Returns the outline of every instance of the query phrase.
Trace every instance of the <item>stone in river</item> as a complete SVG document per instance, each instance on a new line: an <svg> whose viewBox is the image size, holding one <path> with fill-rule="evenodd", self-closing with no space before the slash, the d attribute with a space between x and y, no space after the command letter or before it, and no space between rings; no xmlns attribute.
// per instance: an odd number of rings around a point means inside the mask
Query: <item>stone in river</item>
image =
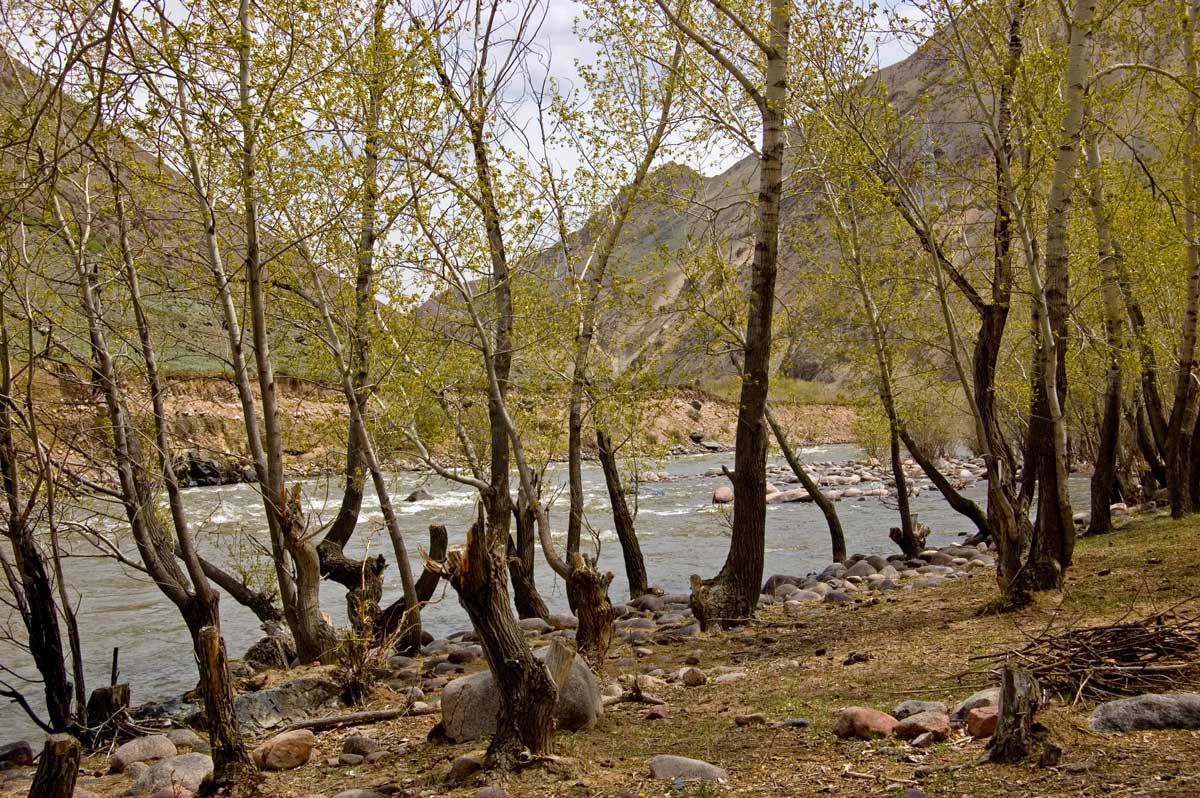
<svg viewBox="0 0 1200 798"><path fill-rule="evenodd" d="M722 485L713 490L712 497L712 504L727 504L734 502L734 493L732 488L728 486Z"/></svg>

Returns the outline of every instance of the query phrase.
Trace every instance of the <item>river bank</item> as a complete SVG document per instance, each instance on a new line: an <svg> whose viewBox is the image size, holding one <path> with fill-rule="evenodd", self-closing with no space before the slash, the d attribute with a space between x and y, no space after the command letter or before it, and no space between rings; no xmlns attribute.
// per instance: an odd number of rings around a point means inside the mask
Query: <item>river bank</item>
<svg viewBox="0 0 1200 798"><path fill-rule="evenodd" d="M479 773L449 784L446 779L454 764L480 747L482 740L454 744L426 739L440 719L438 713L412 715L361 728L320 732L311 762L296 769L265 775L261 796L333 796L350 789L414 796L472 796L489 783L513 796L726 795L828 795L897 794L909 788L930 796L1082 795L1195 796L1200 757L1196 731L1147 731L1109 735L1092 732L1087 719L1094 705L1056 696L1038 715L1051 741L1063 749L1058 763L1044 767L981 764L985 743L958 731L926 748L897 739L841 740L833 733L841 708L852 705L888 710L908 699L956 703L995 683L994 664L977 658L1023 646L1032 634L1110 622L1162 611L1200 594L1200 556L1194 544L1200 523L1145 517L1108 536L1081 539L1064 590L1039 596L1033 606L1011 615L981 615L979 611L997 596L993 572L988 565L958 565L936 585L916 586L935 572L902 578L900 590L852 590L850 601L776 601L747 626L731 632L687 635L660 612L652 627L636 619L655 616L651 609L626 618L609 660L605 681L628 684L640 674L661 704L616 701L608 704L592 729L558 736L558 760L498 779ZM650 758L665 754L698 759L723 769L727 781L708 785L676 783L650 777ZM371 763L339 764L348 737L366 735L385 753ZM100 796L116 795L132 782L128 777L90 777L82 787ZM369 708L402 706L412 697L387 684L378 686ZM412 668L424 679L438 679L438 665L454 658L433 651ZM20 777L9 776L0 795L22 795ZM704 672L704 682L683 677L689 667ZM85 766L93 773L103 770L104 760L93 758ZM859 585L880 581L860 576ZM476 660L463 669L479 670Z"/></svg>

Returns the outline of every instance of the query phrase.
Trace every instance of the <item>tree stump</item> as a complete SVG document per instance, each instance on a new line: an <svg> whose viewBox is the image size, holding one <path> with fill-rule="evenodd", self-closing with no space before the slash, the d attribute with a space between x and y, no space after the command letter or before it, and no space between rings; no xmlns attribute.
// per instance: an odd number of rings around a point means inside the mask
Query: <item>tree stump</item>
<svg viewBox="0 0 1200 798"><path fill-rule="evenodd" d="M1034 717L1041 705L1041 690L1034 678L1024 669L1006 664L1002 672L1000 701L995 731L989 742L989 758L990 762L1015 764L1026 758L1030 753L1031 745L1034 741Z"/></svg>
<svg viewBox="0 0 1200 798"><path fill-rule="evenodd" d="M128 684L118 684L107 687L101 687L93 690L87 703L86 714L88 728L98 731L109 725L122 726L127 718L127 711L130 705L130 688Z"/></svg>
<svg viewBox="0 0 1200 798"><path fill-rule="evenodd" d="M587 661L597 675L601 675L611 642L615 612L608 595L608 589L614 575L610 572L600 573L594 564L575 551L571 556L571 570L568 580L569 587L576 598L578 623L576 642L579 654Z"/></svg>
<svg viewBox="0 0 1200 798"><path fill-rule="evenodd" d="M30 790L29 798L72 798L81 758L81 745L73 736L66 734L54 734L47 738Z"/></svg>

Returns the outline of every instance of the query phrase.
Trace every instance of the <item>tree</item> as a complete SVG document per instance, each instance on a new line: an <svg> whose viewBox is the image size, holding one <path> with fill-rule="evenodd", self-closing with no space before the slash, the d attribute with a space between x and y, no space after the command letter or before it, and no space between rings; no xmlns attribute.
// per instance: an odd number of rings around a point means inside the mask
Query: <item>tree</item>
<svg viewBox="0 0 1200 798"><path fill-rule="evenodd" d="M793 7L790 0L771 0L765 24L755 24L748 11L717 0L709 0L714 33L698 28L689 15L672 9L664 0L654 0L668 21L714 60L716 68L732 77L758 112L761 130L754 252L751 269L735 451L733 535L726 561L718 575L708 581L692 576L692 610L703 627L737 624L753 615L762 582L765 543L767 427L765 413L770 379L772 327L779 246L779 216L784 176L784 120L786 111ZM717 20L730 22L738 37L736 44L715 39L721 29ZM749 65L736 63L727 53L747 46L753 54ZM757 69L760 76L752 76L745 69Z"/></svg>

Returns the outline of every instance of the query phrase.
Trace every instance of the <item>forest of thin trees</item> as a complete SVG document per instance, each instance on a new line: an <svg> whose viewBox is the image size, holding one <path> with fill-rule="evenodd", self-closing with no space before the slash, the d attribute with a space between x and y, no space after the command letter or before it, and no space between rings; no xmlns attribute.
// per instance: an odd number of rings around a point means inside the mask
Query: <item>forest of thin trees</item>
<svg viewBox="0 0 1200 798"><path fill-rule="evenodd" d="M1020 608L1069 577L1076 536L1112 530L1111 504L1162 500L1177 519L1200 511L1200 400L1196 370L1200 277L1200 1L917 0L900 13L839 0L580 0L574 29L588 55L565 81L542 31L550 3L485 0L175 3L158 0L14 0L4 6L0 98L0 467L5 500L0 553L12 639L37 665L42 711L5 678L2 695L23 705L42 729L100 744L106 731L88 711L81 637L105 633L78 623L79 588L65 579L62 558L82 544L152 582L183 617L194 649L218 783L235 783L253 769L234 709L220 620L234 602L291 634L300 663L338 664L350 639L404 652L421 646L422 614L441 579L467 612L504 699L488 762L502 768L551 749L556 684L519 631L518 618L549 616L532 575L548 568L561 580L578 621L578 653L602 669L618 602L650 591L626 461L640 457L638 402L701 371L737 376L731 535L723 568L691 577L691 608L704 628L734 627L755 614L765 570L767 454L778 448L825 513L834 560L847 557L841 523L797 457L798 440L771 409L785 349L811 352L860 398L861 439L891 465L898 494L897 545L915 555L924 538L909 510L903 460L912 458L997 555L1000 611ZM170 408L179 378L202 370L235 389L245 465L262 500L264 575L212 562L182 496L179 458L186 447ZM339 403L339 510L326 524L310 518L286 442L290 421L279 400L284 379L317 385ZM403 461L477 492L476 519L459 547L430 541L426 562L414 561L387 477ZM609 596L612 579L589 545L581 465L600 459L631 597ZM984 458L986 504L966 498L942 459L960 448ZM387 537L381 552L358 560L347 554L373 490ZM553 458L567 461L566 512L553 515L542 472ZM336 629L319 598L324 581L344 588L349 629ZM1090 473L1090 507L1073 504L1067 481L1080 468ZM881 47L915 55L879 72ZM719 163L741 182L698 178ZM384 607L384 583L402 586L402 599Z"/></svg>

